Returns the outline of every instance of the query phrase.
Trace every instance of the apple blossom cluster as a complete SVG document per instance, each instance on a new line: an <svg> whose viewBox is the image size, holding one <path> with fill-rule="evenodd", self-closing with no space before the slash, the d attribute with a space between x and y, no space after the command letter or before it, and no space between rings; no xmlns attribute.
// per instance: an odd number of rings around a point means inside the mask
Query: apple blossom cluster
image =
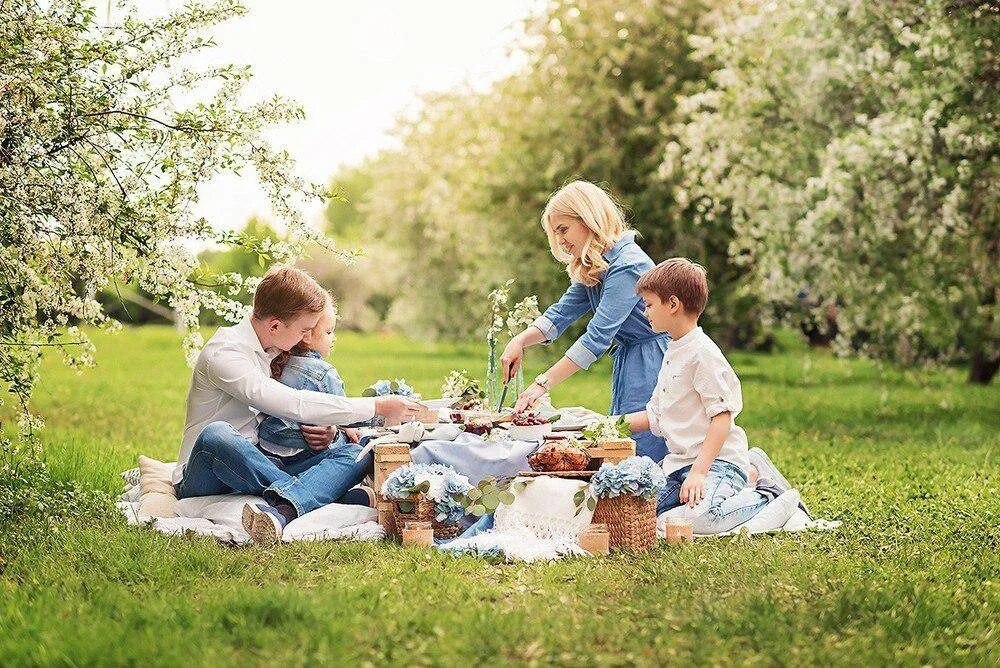
<svg viewBox="0 0 1000 668"><path fill-rule="evenodd" d="M234 274L207 275L190 249L199 242L242 245L267 262L293 261L307 246L322 245L344 261L353 261L357 252L339 250L302 216L306 204L332 196L326 188L299 180L289 153L268 145L263 133L272 126L302 118L299 105L276 96L260 102L245 102L250 69L229 65L192 69L190 56L213 46L206 34L218 24L246 13L236 0L190 2L159 16L123 3L104 4L70 0L41 3L12 0L0 15L0 44L16 44L17 48L0 50L0 332L0 382L19 405L22 431L29 434L41 424L28 410L43 348L54 347L75 367L93 364L93 348L83 327L117 329L120 325L106 313L99 298L141 289L174 311L179 326L188 332L183 346L190 361L202 343L198 329L199 314L208 309L233 323L246 311L238 298L250 294L257 283ZM218 231L195 213L199 186L217 175L246 168L254 170L277 216L286 224L287 240L260 240Z"/></svg>
<svg viewBox="0 0 1000 668"><path fill-rule="evenodd" d="M902 2L887 6L862 0L790 0L783 2L742 1L721 6L709 22L708 34L690 39L696 57L716 67L706 88L679 100L679 109L687 117L672 129L676 139L667 146L660 172L664 178L682 175L676 200L692 212L696 225L717 229L719 219L732 221L730 257L749 273L746 290L774 306L775 316L797 326L805 318L834 338L835 347L904 363L998 358L996 213L998 209L998 132L994 18L984 4Z"/></svg>

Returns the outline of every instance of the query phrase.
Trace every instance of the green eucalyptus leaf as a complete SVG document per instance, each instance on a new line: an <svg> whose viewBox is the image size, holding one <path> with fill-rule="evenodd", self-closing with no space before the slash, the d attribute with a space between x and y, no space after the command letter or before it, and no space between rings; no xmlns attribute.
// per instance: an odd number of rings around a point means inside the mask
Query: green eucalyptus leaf
<svg viewBox="0 0 1000 668"><path fill-rule="evenodd" d="M474 501L482 498L483 494L482 490L478 488L473 488L467 494L468 498Z"/></svg>
<svg viewBox="0 0 1000 668"><path fill-rule="evenodd" d="M483 505L479 504L474 504L469 510L472 514L478 517L481 517L487 513L486 509Z"/></svg>
<svg viewBox="0 0 1000 668"><path fill-rule="evenodd" d="M369 388L365 390L364 390L362 394L363 397L375 397L376 393L374 389L373 388Z"/></svg>
<svg viewBox="0 0 1000 668"><path fill-rule="evenodd" d="M503 492L500 496L501 502L507 505L512 504L515 500L515 496L510 492Z"/></svg>
<svg viewBox="0 0 1000 668"><path fill-rule="evenodd" d="M589 510L593 511L596 507L596 499L593 497L588 497L587 500L587 506Z"/></svg>

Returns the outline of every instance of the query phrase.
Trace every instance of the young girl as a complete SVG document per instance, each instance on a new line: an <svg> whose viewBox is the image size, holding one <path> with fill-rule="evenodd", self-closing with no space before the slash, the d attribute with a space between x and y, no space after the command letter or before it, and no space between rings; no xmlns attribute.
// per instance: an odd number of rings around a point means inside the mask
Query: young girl
<svg viewBox="0 0 1000 668"><path fill-rule="evenodd" d="M272 376L283 384L293 388L345 396L343 380L334 366L323 359L330 354L335 337L334 332L337 314L332 298L326 292L326 307L316 326L309 330L290 351L281 353L271 363ZM357 429L343 427L339 429L336 439L327 446L312 446L306 440L298 423L269 415L258 427L258 446L269 456L280 460L284 464L308 460L314 455L324 451L337 449L361 441ZM373 505L374 497L368 488L354 488L336 502ZM364 473L359 471L357 482Z"/></svg>
<svg viewBox="0 0 1000 668"><path fill-rule="evenodd" d="M519 412L540 398L543 394L581 369L585 370L610 349L614 360L610 414L619 414L643 410L651 395L667 348L668 335L652 331L643 313L642 301L636 294L637 280L655 264L635 241L636 233L628 228L621 208L608 193L593 183L578 180L565 186L552 196L544 211L542 222L553 256L565 265L572 282L565 294L528 328L513 338L506 348L501 359L502 373L509 380L521 364L525 348L541 343L549 344L578 319L589 313L593 314L585 333L571 345L560 360L537 378L519 397L514 411ZM663 439L647 430L635 435L638 453L659 462L667 452Z"/></svg>

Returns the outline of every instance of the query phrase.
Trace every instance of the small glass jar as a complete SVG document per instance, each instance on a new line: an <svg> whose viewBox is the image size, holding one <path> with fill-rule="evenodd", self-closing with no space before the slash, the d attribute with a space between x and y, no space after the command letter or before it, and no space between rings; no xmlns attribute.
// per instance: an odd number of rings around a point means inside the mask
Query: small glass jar
<svg viewBox="0 0 1000 668"><path fill-rule="evenodd" d="M692 520L685 518L667 518L665 528L665 538L668 544L677 544L693 541L693 529Z"/></svg>
<svg viewBox="0 0 1000 668"><path fill-rule="evenodd" d="M607 525L605 524L596 523L588 526L581 534L577 542L581 548L595 555L609 553L609 535Z"/></svg>
<svg viewBox="0 0 1000 668"><path fill-rule="evenodd" d="M434 539L432 523L425 521L406 521L402 531L402 545L408 547L432 547L434 544Z"/></svg>

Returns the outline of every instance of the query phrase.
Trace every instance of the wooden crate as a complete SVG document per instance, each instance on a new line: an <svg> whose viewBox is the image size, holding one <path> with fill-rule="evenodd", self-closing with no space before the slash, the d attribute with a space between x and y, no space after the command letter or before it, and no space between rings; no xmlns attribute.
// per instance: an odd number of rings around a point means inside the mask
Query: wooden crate
<svg viewBox="0 0 1000 668"><path fill-rule="evenodd" d="M394 533L395 524L392 519L392 502L383 498L381 493L382 485L391 473L399 468L412 462L409 444L402 444L389 443L374 445L374 479L379 523L390 532Z"/></svg>
<svg viewBox="0 0 1000 668"><path fill-rule="evenodd" d="M629 438L616 441L605 441L587 448L587 453L591 458L590 468L597 470L603 462L614 463L619 463L625 459L636 454L636 444L634 440Z"/></svg>

